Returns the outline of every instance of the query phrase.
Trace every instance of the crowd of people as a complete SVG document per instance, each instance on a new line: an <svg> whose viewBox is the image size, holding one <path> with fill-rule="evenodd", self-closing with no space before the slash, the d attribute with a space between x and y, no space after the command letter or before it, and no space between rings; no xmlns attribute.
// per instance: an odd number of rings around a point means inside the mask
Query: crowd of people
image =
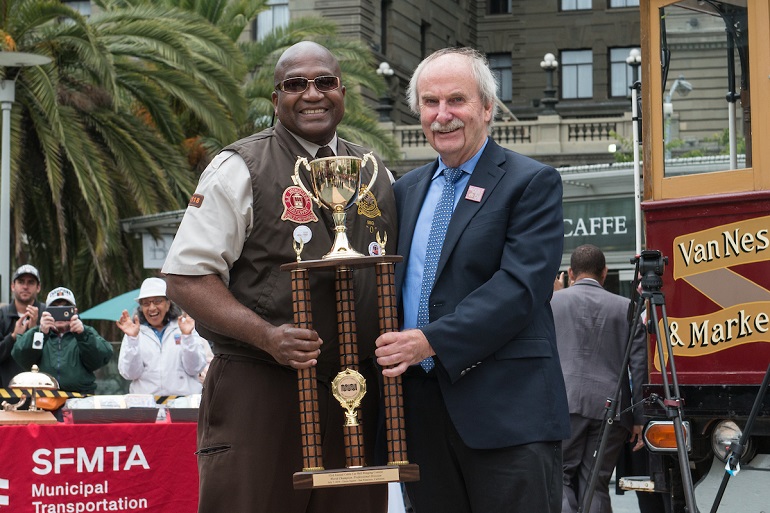
<svg viewBox="0 0 770 513"><path fill-rule="evenodd" d="M598 247L578 247L568 270L571 286L554 286L563 250L562 184L559 173L552 167L499 146L490 135L498 104L494 74L484 56L471 48L445 48L430 55L416 67L406 97L438 158L391 183L390 173L379 173L370 191L375 210L349 209L346 234L355 248L366 248L380 232L405 260L395 268L401 330L380 334L377 318L377 286L373 269L355 269L355 332L359 349L359 371L374 388L383 376L402 376L409 460L420 467L420 480L406 483L408 506L417 512L575 512L586 489L586 471L609 386L614 383L629 328L624 317L629 302L602 289L607 270ZM198 428L199 511L262 512L386 512L388 490L382 485L294 490L291 475L303 467L296 370L316 367L323 460L331 469L344 467L343 410L334 403L331 383L340 368L334 273L311 273L312 330L294 326L290 275L279 267L296 259L294 241L302 228L303 260L319 259L332 244L332 212L314 206L309 195L292 180L296 159L335 155L363 156L369 150L340 137L336 130L345 112L345 87L338 60L326 47L305 40L284 50L274 69L274 126L225 147L204 171L163 266L164 279L151 278L142 283L137 313L124 312L117 324L123 333L118 371L131 382L130 392L176 395L203 392ZM110 345L74 315L67 321L54 320L47 307L77 304L68 288L53 289L43 306L35 300L41 281L33 266L21 266L13 279L14 303L2 310L3 343L0 357L3 385L13 373L35 364L58 378L64 389L93 393L93 371L110 359ZM382 464L380 397L370 392L360 407L365 458L369 465ZM591 513L611 511L606 487L618 449L632 434L637 442L641 420L636 413L614 431ZM625 405L644 379L643 359L635 359L623 399ZM34 347L36 333L43 333L43 350ZM203 391L199 377L211 361Z"/></svg>
<svg viewBox="0 0 770 513"><path fill-rule="evenodd" d="M93 327L83 323L78 314L76 298L71 290L65 287L56 287L47 294L45 303L38 302L37 297L41 290L40 273L33 265L25 264L16 269L11 284L12 302L0 308L0 388L5 388L13 377L36 366L38 370L55 378L60 390L88 395L96 393L97 388L95 371L105 366L113 356L113 347ZM206 368L213 355L210 345L195 331L195 321L167 298L165 281L160 278L148 278L143 283L136 301L139 305L135 312L124 311L116 324L124 333L118 360L118 372L129 382L129 392L133 394L149 394L159 396L181 396L200 393ZM42 401L43 407L59 408L64 401Z"/></svg>

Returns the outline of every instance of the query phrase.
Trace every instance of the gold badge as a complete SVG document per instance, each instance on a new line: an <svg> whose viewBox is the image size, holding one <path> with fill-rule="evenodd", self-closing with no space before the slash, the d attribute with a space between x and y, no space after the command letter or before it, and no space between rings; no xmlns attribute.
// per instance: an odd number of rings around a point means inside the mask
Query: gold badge
<svg viewBox="0 0 770 513"><path fill-rule="evenodd" d="M371 192L372 191L367 191L362 197L359 202L358 207L358 214L363 215L369 218L375 218L381 216L381 212L378 207L377 201L375 197ZM364 187L360 190L363 191Z"/></svg>
<svg viewBox="0 0 770 513"><path fill-rule="evenodd" d="M317 222L318 218L313 211L310 197L299 186L289 186L284 190L282 198L283 208L283 212L281 216L282 221L288 220L302 224L310 222Z"/></svg>
<svg viewBox="0 0 770 513"><path fill-rule="evenodd" d="M358 426L357 411L366 392L366 380L360 373L351 368L347 368L337 374L332 383L332 392L334 396L345 410L345 426Z"/></svg>

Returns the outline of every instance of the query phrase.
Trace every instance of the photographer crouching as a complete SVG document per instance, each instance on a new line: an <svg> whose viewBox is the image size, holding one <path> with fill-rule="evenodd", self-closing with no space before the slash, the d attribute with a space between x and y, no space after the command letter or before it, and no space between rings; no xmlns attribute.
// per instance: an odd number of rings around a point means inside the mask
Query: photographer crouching
<svg viewBox="0 0 770 513"><path fill-rule="evenodd" d="M84 325L78 316L74 294L68 288L58 287L51 291L47 297L45 311L41 314L39 327L28 330L18 338L11 355L24 370L30 370L33 365L37 365L40 371L49 374L58 380L60 390L88 394L94 394L96 387L94 371L107 364L113 353L111 345L101 337L93 327Z"/></svg>

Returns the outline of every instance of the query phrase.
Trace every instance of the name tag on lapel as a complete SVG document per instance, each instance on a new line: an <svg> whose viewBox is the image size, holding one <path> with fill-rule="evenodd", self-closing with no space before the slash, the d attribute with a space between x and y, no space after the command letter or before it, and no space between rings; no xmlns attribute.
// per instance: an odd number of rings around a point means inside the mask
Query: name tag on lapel
<svg viewBox="0 0 770 513"><path fill-rule="evenodd" d="M466 194L465 199L470 200L476 202L480 202L486 189L475 186L469 186L468 190Z"/></svg>

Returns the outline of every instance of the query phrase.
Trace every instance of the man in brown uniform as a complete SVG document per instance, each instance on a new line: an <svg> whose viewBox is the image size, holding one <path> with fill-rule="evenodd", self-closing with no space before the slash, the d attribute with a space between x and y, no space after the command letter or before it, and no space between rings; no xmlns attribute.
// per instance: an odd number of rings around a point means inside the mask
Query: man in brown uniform
<svg viewBox="0 0 770 513"><path fill-rule="evenodd" d="M336 136L336 127L343 117L345 87L341 84L339 63L326 48L311 42L300 42L284 52L275 67L273 100L277 125L226 147L207 168L189 205L164 266L169 296L196 319L201 335L214 343L215 354L204 387L198 429L200 489L199 512L385 512L388 488L384 485L294 491L291 476L302 468L297 377L296 369L317 366L323 456L326 469L345 467L342 437L343 412L330 393L330 382L339 370L338 335L333 271L310 273L314 330L293 327L290 274L280 270L280 265L297 259L293 246L295 229L311 235L302 252L303 260L318 259L332 247L333 223L330 211L318 208L291 180L298 155L313 160L320 150L361 157L367 150ZM364 252L379 231L395 246L396 225L394 201L388 174L378 159L380 174L365 205L347 211L347 234L354 248ZM355 271L357 332L361 372L371 384L378 382L372 357L378 329L374 272L370 269ZM374 464L374 439L377 425L379 398L370 392L361 407L368 464ZM371 180L371 165L362 170L364 184ZM302 169L304 182L309 185L309 175Z"/></svg>

